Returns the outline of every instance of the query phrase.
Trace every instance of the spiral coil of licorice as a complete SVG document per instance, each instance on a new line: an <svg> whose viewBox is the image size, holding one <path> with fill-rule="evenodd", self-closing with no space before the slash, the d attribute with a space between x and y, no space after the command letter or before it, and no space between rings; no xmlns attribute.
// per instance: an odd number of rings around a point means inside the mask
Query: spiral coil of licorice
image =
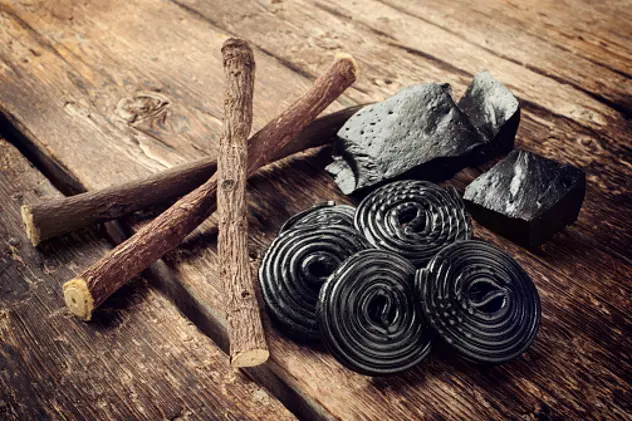
<svg viewBox="0 0 632 421"><path fill-rule="evenodd" d="M353 220L355 212L355 208L347 205L337 205L332 200L312 207L301 212L291 217L284 223L279 232L281 233L293 228L311 225L321 226L336 225L343 225L353 227Z"/></svg>
<svg viewBox="0 0 632 421"><path fill-rule="evenodd" d="M338 361L348 368L365 375L375 376L396 374L416 365L430 353L432 332L426 324L417 301L414 282L415 268L410 262L395 253L374 249L359 252L348 259L334 272L321 289L317 309L321 337L325 345Z"/></svg>
<svg viewBox="0 0 632 421"><path fill-rule="evenodd" d="M319 336L315 311L319 290L326 279L347 257L370 246L354 228L340 225L322 226L310 226L289 229L278 236L267 250L262 260L259 272L259 278L265 303L271 317L287 335L298 340L307 341L317 340Z"/></svg>
<svg viewBox="0 0 632 421"><path fill-rule="evenodd" d="M407 258L417 267L423 267L439 250L455 241L469 239L471 235L471 225L462 200L453 187L443 188L433 183L422 181L406 180L387 184L368 195L357 208L355 216L355 226L375 247L397 253Z"/></svg>
<svg viewBox="0 0 632 421"><path fill-rule="evenodd" d="M501 363L519 356L531 345L536 335L540 320L540 303L536 288L529 276L511 256L488 243L478 240L459 241L441 250L431 261L426 268L418 271L416 278L416 285L419 292L425 317L441 338L461 356L471 361L481 363Z"/></svg>

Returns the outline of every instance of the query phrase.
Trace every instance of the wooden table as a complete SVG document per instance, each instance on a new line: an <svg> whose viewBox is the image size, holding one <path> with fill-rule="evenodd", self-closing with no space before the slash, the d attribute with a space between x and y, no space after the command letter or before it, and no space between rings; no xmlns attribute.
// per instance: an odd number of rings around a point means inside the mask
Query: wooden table
<svg viewBox="0 0 632 421"><path fill-rule="evenodd" d="M630 417L631 348L632 144L632 9L629 1L491 0L412 1L408 0L314 0L134 0L88 1L0 0L0 107L4 135L19 149L0 139L0 419L287 419L295 416L308 419L620 419ZM228 369L221 288L217 281L215 221L211 218L182 245L105 303L92 324L79 323L63 306L60 285L103 254L111 243L137 229L153 212L139 213L114 227L69 235L33 249L22 232L18 206L48 197L107 187L217 152L222 114L221 43L229 34L247 38L256 46L255 131L292 102L341 50L355 55L363 75L330 110L385 98L408 84L433 81L450 82L458 98L475 73L486 68L518 96L523 110L517 145L586 170L588 193L578 222L537 250L527 251L475 224L475 234L512 253L534 279L542 299L543 323L536 343L521 359L499 367L479 367L436 353L416 369L391 379L371 379L345 370L327 354L286 340L266 321L271 360L256 370L234 372ZM323 170L331 154L327 148L267 167L248 183L253 266L286 217L315 203L331 199L350 204ZM449 182L460 190L488 166L464 170Z"/></svg>

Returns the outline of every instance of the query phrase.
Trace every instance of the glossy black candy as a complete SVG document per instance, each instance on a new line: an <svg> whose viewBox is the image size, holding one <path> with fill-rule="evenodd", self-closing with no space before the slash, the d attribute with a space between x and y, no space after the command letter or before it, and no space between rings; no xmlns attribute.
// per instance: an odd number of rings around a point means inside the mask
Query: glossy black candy
<svg viewBox="0 0 632 421"><path fill-rule="evenodd" d="M426 325L416 297L414 284L415 268L405 259L394 253L373 249L359 252L345 261L324 284L320 292L318 303L318 320L323 342L335 358L346 367L361 374L373 376L392 375L403 371L417 364L427 356L430 350L433 333Z"/></svg>
<svg viewBox="0 0 632 421"><path fill-rule="evenodd" d="M486 142L453 101L449 84L420 84L407 87L382 102L366 106L351 117L339 131L338 136L341 140L336 146L332 162L327 169L343 193L347 194L401 175L415 168L415 178L427 179L436 181L448 178L468 164L471 152Z"/></svg>
<svg viewBox="0 0 632 421"><path fill-rule="evenodd" d="M528 275L511 256L488 243L478 240L459 241L445 248L434 257L427 267L417 272L416 281L425 317L441 338L463 358L478 363L502 363L519 356L532 344L538 330L541 316L540 303L536 288Z"/></svg>
<svg viewBox="0 0 632 421"><path fill-rule="evenodd" d="M520 244L527 246L536 246L548 240L552 235L577 219L585 194L585 173L577 168L559 163L520 149L516 149L491 169L474 180L466 189L464 198L470 212L482 224Z"/></svg>
<svg viewBox="0 0 632 421"><path fill-rule="evenodd" d="M442 248L456 241L471 238L471 228L470 221L462 200L453 187L443 188L433 183L425 181L404 180L387 184L368 195L358 206L355 215L355 226L374 247L398 253L418 267L423 267Z"/></svg>
<svg viewBox="0 0 632 421"><path fill-rule="evenodd" d="M259 272L259 279L265 304L271 319L289 336L302 341L313 341L319 338L315 312L316 304L320 288L329 275L349 256L370 246L354 228L342 225L320 226L309 225L304 227L297 227L283 232L273 241L263 257Z"/></svg>
<svg viewBox="0 0 632 421"><path fill-rule="evenodd" d="M313 226L344 225L352 228L355 208L347 205L337 205L332 200L312 207L301 212L293 216L284 223L279 232L281 233L295 227Z"/></svg>
<svg viewBox="0 0 632 421"><path fill-rule="evenodd" d="M490 72L484 71L475 76L458 104L458 106L480 133L485 143L476 150L476 161L481 162L495 156L507 153L513 148L514 142L520 119L520 110L517 98L503 85L491 76Z"/></svg>

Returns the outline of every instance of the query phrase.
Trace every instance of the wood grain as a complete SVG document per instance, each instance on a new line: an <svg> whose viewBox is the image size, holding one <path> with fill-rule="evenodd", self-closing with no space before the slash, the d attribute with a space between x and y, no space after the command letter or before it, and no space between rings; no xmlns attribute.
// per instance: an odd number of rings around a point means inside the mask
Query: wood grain
<svg viewBox="0 0 632 421"><path fill-rule="evenodd" d="M501 59L523 66L532 72L568 85L619 111L622 115L630 117L632 112L632 89L627 82L630 76L628 65L632 57L629 51L624 48L625 28L631 25L620 25L621 31L604 31L600 24L616 25L623 22L626 16L630 18L629 9L611 1L606 14L600 13L597 2L569 1L562 5L547 1L546 7L530 7L513 0L504 5L493 1L481 1L461 0L453 2L452 7L447 8L435 3L419 2L409 2L401 0L384 0L383 3L406 14L451 33L467 45L471 45ZM627 37L632 36L632 31L628 31Z"/></svg>
<svg viewBox="0 0 632 421"><path fill-rule="evenodd" d="M512 253L535 280L542 299L544 324L533 348L522 359L498 368L477 367L452 359L437 349L421 367L397 378L374 380L347 372L328 355L283 339L265 319L272 359L266 364L282 384L297 392L301 400L295 412L310 418L371 419L546 419L625 418L630 411L630 295L632 227L628 215L632 209L631 136L624 106L629 102L629 30L612 29L628 14L617 2L541 1L533 3L458 0L453 6L396 0L359 2L285 1L280 2L188 0L162 1L160 9L145 1L74 4L72 21L55 19L36 8L2 6L0 108L25 136L24 142L47 167L82 189L100 188L194 158L195 147L214 154L205 142L215 142L222 103L207 91L217 85L222 72L200 68L211 41L232 33L248 39L258 48L258 77L254 127L260 126L293 99L291 95L321 72L335 51L352 51L364 73L335 107L382 99L409 84L430 81L451 82L458 98L474 73L486 68L519 95L523 110L517 143L524 148L587 170L588 193L579 221L538 250L524 250L476 225L475 234ZM352 204L360 198L344 198L323 170L330 157L326 149L272 165L249 180L250 248L254 264L287 216L318 202L332 199ZM164 270L157 281L181 307L198 306L197 324L210 326L208 333L220 343L225 343L222 290L217 277L216 230L209 222L191 234L179 248L164 259ZM123 98L131 98L126 109L139 100L133 96L150 88L160 91L148 118L129 117L122 125L116 105ZM464 170L451 183L461 188L485 168ZM150 214L140 214L128 223L136 230ZM119 151L123 161L114 164L107 156ZM168 59L177 46L178 60Z"/></svg>
<svg viewBox="0 0 632 421"><path fill-rule="evenodd" d="M0 137L0 328L0 420L49 419L141 419L145 420L266 418L270 420L293 419L290 413L266 391L243 375L230 370L227 357L215 344L181 316L173 306L141 278L137 278L130 287L110 300L94 324L88 326L72 319L62 304L61 282L76 273L80 266L97 258L109 248L108 242L93 232L70 236L60 241L52 242L39 251L32 247L22 230L19 210L22 203L45 195L56 196L60 195L42 175L12 146Z"/></svg>

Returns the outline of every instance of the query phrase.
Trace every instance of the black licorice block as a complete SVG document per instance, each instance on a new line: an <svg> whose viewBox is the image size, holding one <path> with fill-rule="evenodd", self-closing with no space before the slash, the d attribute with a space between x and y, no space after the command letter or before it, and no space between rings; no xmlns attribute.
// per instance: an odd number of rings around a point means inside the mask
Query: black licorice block
<svg viewBox="0 0 632 421"><path fill-rule="evenodd" d="M327 168L341 190L345 194L395 178L415 168L415 178L437 181L448 178L471 162L472 151L486 143L477 130L453 101L449 84L419 84L402 89L395 95L382 102L365 107L350 118L337 134L340 139L333 156L334 160Z"/></svg>
<svg viewBox="0 0 632 421"><path fill-rule="evenodd" d="M475 163L481 163L494 156L498 156L509 152L514 147L514 140L520 121L520 110L517 98L501 83L492 77L489 72L483 71L475 76L458 104L458 106L476 128L485 142L484 146L479 147L475 154Z"/></svg>
<svg viewBox="0 0 632 421"><path fill-rule="evenodd" d="M554 161L520 149L515 149L491 169L477 178L466 188L464 199L472 216L482 224L519 244L527 246L537 246L548 240L552 235L577 219L585 194L585 173L580 169Z"/></svg>

